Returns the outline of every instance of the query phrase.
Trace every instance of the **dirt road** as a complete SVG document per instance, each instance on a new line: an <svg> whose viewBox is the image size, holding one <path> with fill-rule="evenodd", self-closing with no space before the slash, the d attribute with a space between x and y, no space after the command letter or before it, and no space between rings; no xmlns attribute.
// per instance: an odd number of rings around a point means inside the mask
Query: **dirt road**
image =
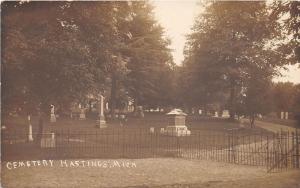
<svg viewBox="0 0 300 188"><path fill-rule="evenodd" d="M224 187L239 187L248 188L253 187L257 188L261 187L268 188L300 188L300 171L292 171L280 173L266 173L266 169L248 166L241 166L230 164L196 160L192 160L165 158L158 158L154 159L139 159L129 160L123 159L115 160L120 163L126 161L135 165L128 167L113 167L85 166L61 166L59 161L54 161L54 166L20 167L9 170L6 163L2 163L2 187L9 188L23 188L27 187L34 188L52 188L57 187L62 188L91 187L155 187L159 188L176 187ZM113 164L114 160L88 160L103 164L105 162ZM68 165L72 162L68 160Z"/></svg>

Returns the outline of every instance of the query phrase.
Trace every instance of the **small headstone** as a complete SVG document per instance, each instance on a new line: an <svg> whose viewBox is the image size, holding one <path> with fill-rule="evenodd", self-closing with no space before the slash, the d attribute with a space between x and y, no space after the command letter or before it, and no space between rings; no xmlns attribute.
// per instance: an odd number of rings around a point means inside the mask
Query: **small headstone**
<svg viewBox="0 0 300 188"><path fill-rule="evenodd" d="M136 107L138 108L137 113L138 111L138 117L143 118L144 118L144 116L143 107L141 106Z"/></svg>
<svg viewBox="0 0 300 188"><path fill-rule="evenodd" d="M200 108L198 112L199 114L200 116L202 114L202 110Z"/></svg>
<svg viewBox="0 0 300 188"><path fill-rule="evenodd" d="M285 112L285 119L288 119L288 112Z"/></svg>
<svg viewBox="0 0 300 188"><path fill-rule="evenodd" d="M219 112L215 111L214 117L218 117L218 113Z"/></svg>
<svg viewBox="0 0 300 188"><path fill-rule="evenodd" d="M284 112L281 112L281 114L280 119L284 119Z"/></svg>
<svg viewBox="0 0 300 188"><path fill-rule="evenodd" d="M150 133L154 133L155 129L154 127L150 127Z"/></svg>
<svg viewBox="0 0 300 188"><path fill-rule="evenodd" d="M50 120L51 123L56 122L55 110L55 106L53 105L51 105L51 109Z"/></svg>
<svg viewBox="0 0 300 188"><path fill-rule="evenodd" d="M86 118L85 114L85 110L83 109L81 109L80 112L79 119L81 120L85 120Z"/></svg>
<svg viewBox="0 0 300 188"><path fill-rule="evenodd" d="M162 129L161 127L160 132L162 135L165 131L165 129L163 128Z"/></svg>

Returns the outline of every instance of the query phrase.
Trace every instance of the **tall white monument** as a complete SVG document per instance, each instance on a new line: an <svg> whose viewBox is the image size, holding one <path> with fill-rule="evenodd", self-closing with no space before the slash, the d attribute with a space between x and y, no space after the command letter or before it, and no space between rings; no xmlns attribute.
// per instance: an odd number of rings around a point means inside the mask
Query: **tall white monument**
<svg viewBox="0 0 300 188"><path fill-rule="evenodd" d="M55 106L53 105L51 105L51 109L50 120L51 123L56 122L55 110Z"/></svg>
<svg viewBox="0 0 300 188"><path fill-rule="evenodd" d="M97 125L95 125L99 128L106 128L107 126L104 115L104 98L101 94L100 96L100 100L99 111L99 119L97 121Z"/></svg>
<svg viewBox="0 0 300 188"><path fill-rule="evenodd" d="M28 135L28 140L29 142L33 141L32 129L31 120L31 118L29 114L28 117L28 125L29 127L28 132L29 130Z"/></svg>

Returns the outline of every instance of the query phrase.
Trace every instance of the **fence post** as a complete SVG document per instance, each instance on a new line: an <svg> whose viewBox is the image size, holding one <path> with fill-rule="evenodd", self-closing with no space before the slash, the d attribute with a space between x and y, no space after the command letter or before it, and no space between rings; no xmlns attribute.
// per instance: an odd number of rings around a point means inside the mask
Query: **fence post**
<svg viewBox="0 0 300 188"><path fill-rule="evenodd" d="M230 137L230 132L227 134L228 138L228 162L231 162L231 156L230 158L231 154L231 150Z"/></svg>
<svg viewBox="0 0 300 188"><path fill-rule="evenodd" d="M296 141L296 146L295 144L296 150L296 168L299 168L299 163L300 157L299 154L300 156L299 150L299 146L300 144L298 138L299 140L298 136L299 137L298 133L298 129L296 129L296 139L295 137Z"/></svg>

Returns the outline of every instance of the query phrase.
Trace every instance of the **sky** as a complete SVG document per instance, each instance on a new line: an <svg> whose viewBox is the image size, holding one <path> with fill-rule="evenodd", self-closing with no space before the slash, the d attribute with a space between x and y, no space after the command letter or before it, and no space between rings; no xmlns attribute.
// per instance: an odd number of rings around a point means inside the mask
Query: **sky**
<svg viewBox="0 0 300 188"><path fill-rule="evenodd" d="M153 0L151 1L155 8L154 10L155 16L157 20L165 29L166 36L171 39L172 43L171 44L172 53L174 61L177 65L181 65L184 58L183 54L183 50L184 46L186 40L185 35L189 33L194 22L194 18L201 12L201 6L197 5L197 1L189 0L159 0ZM300 69L297 64L294 66L287 66L288 71L281 70L281 74L284 76L275 78L274 79L275 82L281 81L282 83L287 81L295 83L300 83Z"/></svg>

